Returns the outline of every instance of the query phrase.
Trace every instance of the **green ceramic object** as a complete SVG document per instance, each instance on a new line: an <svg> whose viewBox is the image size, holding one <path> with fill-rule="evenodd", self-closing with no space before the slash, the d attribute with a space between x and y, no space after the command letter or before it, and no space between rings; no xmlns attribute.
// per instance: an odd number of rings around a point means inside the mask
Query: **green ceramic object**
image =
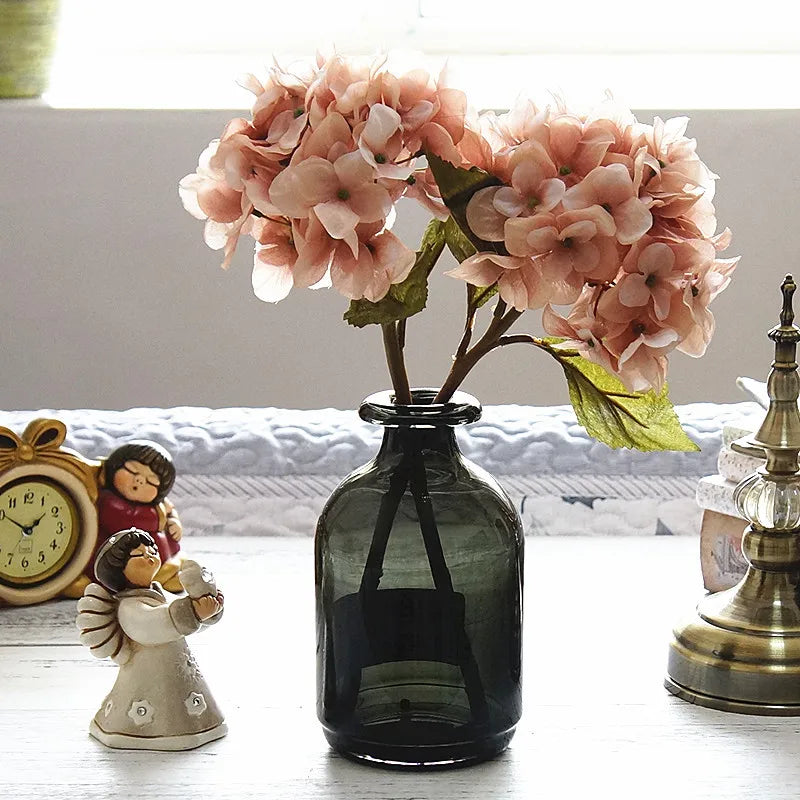
<svg viewBox="0 0 800 800"><path fill-rule="evenodd" d="M58 0L0 0L0 98L28 98L40 96L47 87L51 60L56 36L59 4Z"/></svg>

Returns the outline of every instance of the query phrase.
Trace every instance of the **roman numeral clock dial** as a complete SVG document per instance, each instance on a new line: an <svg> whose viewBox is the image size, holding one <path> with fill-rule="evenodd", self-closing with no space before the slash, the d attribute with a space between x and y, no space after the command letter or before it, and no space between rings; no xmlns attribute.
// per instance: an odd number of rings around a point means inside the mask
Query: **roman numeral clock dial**
<svg viewBox="0 0 800 800"><path fill-rule="evenodd" d="M80 577L87 568L97 540L97 508L99 462L87 460L77 453L61 446L66 435L66 426L58 420L38 419L31 422L20 437L8 428L0 427L0 602L23 605L40 602L56 596Z"/></svg>

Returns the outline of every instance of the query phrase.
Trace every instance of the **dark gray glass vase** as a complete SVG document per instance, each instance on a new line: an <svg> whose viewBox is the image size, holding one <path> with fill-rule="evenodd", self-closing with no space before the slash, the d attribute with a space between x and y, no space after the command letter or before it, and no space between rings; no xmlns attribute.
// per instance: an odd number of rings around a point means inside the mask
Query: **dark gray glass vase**
<svg viewBox="0 0 800 800"><path fill-rule="evenodd" d="M521 655L523 532L519 517L505 492L489 474L460 455L453 428L479 419L481 407L472 396L457 392L447 404L433 404L434 390L415 390L413 405L393 405L390 392L376 394L364 401L359 412L362 419L385 426L383 441L376 458L347 477L328 500L318 523L315 544L317 620L317 710L330 746L347 757L385 766L423 768L454 766L492 758L507 747L521 713Z"/></svg>

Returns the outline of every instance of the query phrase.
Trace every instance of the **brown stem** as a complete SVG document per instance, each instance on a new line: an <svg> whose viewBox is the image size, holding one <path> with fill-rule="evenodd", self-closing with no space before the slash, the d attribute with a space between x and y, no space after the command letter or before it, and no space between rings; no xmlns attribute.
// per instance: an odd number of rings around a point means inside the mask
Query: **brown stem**
<svg viewBox="0 0 800 800"><path fill-rule="evenodd" d="M541 340L536 337L526 334L518 334L511 336L503 336L498 340L498 344L501 346L517 343L524 343L533 345L539 347L543 346Z"/></svg>
<svg viewBox="0 0 800 800"><path fill-rule="evenodd" d="M403 405L411 404L412 400L409 383L403 356L397 324L393 322L382 325L383 339L388 368L395 395L395 403Z"/></svg>
<svg viewBox="0 0 800 800"><path fill-rule="evenodd" d="M409 163L415 159L425 155L424 150L420 150L415 153L402 160L394 162L396 165L400 165L404 164Z"/></svg>
<svg viewBox="0 0 800 800"><path fill-rule="evenodd" d="M500 316L496 308L493 320L480 340L470 349L461 356L456 358L446 379L433 402L442 403L449 401L453 394L463 381L466 376L480 359L489 352L500 345L500 340L503 335L523 313L514 309ZM498 304L499 309L501 302L504 310L506 304L501 300Z"/></svg>
<svg viewBox="0 0 800 800"><path fill-rule="evenodd" d="M397 322L397 334L399 347L402 355L404 359L404 351L406 340L406 327L407 319L403 319Z"/></svg>
<svg viewBox="0 0 800 800"><path fill-rule="evenodd" d="M474 328L475 317L478 309L470 301L470 286L466 285L467 295L467 314L465 322L465 326L463 334L455 355L454 360L461 358L467 352L472 336Z"/></svg>
<svg viewBox="0 0 800 800"><path fill-rule="evenodd" d="M579 356L581 354L576 350L559 349L554 349L551 344L537 337L526 334L518 334L510 336L501 336L497 344L502 347L507 345L519 343L530 344L551 354L558 360Z"/></svg>

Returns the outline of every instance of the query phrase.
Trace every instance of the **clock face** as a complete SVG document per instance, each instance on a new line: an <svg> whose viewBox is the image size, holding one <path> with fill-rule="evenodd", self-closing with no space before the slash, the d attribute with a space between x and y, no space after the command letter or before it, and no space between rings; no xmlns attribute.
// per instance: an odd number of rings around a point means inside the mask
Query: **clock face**
<svg viewBox="0 0 800 800"><path fill-rule="evenodd" d="M78 537L79 527L76 505L68 491L55 481L43 476L28 476L9 483L0 489L0 582L9 585L31 585L45 580L63 568L74 552Z"/></svg>

